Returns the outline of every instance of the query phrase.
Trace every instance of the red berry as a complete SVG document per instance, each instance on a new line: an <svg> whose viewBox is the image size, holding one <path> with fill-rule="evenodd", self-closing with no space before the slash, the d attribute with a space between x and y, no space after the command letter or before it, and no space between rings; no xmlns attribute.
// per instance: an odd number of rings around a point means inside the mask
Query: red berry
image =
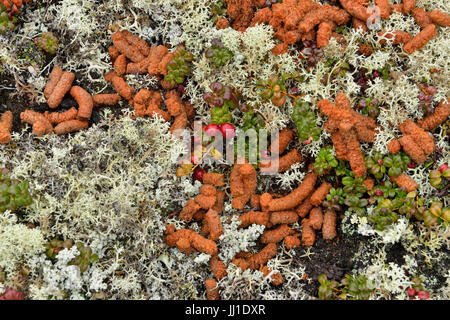
<svg viewBox="0 0 450 320"><path fill-rule="evenodd" d="M407 164L407 167L412 169L416 167L414 166L416 166L414 161L411 161L411 162Z"/></svg>
<svg viewBox="0 0 450 320"><path fill-rule="evenodd" d="M236 129L235 129L234 125L233 125L229 123L225 123L220 126L220 130L224 138L225 137L227 139L233 138L234 137L236 133Z"/></svg>
<svg viewBox="0 0 450 320"><path fill-rule="evenodd" d="M419 291L417 294L417 296L420 298L418 299L425 300L429 299L430 296L428 292L426 291Z"/></svg>
<svg viewBox="0 0 450 320"><path fill-rule="evenodd" d="M380 196L382 196L384 194L383 191L379 190L376 190L375 193L375 195Z"/></svg>
<svg viewBox="0 0 450 320"><path fill-rule="evenodd" d="M205 170L199 167L198 167L194 170L193 175L194 180L202 181L203 177L203 176L206 172Z"/></svg>
<svg viewBox="0 0 450 320"><path fill-rule="evenodd" d="M375 77L376 78L380 76L380 72L376 70L374 70L372 74L374 78Z"/></svg>
<svg viewBox="0 0 450 320"><path fill-rule="evenodd" d="M218 135L219 133L220 130L221 132L219 125L215 124L210 124L206 126L204 130L206 135L210 137L213 137Z"/></svg>
<svg viewBox="0 0 450 320"><path fill-rule="evenodd" d="M411 287L410 286L407 290L408 295L411 297L415 296L416 292L417 291L413 288Z"/></svg>
<svg viewBox="0 0 450 320"><path fill-rule="evenodd" d="M450 167L446 164L442 164L439 168L439 170L441 173L448 169Z"/></svg>

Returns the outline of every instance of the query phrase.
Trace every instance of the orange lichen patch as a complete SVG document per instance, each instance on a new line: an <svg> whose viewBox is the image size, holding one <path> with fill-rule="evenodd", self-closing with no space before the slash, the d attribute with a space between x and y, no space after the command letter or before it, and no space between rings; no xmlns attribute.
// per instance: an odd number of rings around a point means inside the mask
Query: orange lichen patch
<svg viewBox="0 0 450 320"><path fill-rule="evenodd" d="M96 94L92 96L94 106L102 105L106 105L110 106L118 104L121 100L121 99L120 95L116 94Z"/></svg>
<svg viewBox="0 0 450 320"><path fill-rule="evenodd" d="M417 7L411 10L413 11L411 12L415 20L415 21L422 29L433 22L430 18L426 11L423 8Z"/></svg>
<svg viewBox="0 0 450 320"><path fill-rule="evenodd" d="M250 199L254 192L256 188L257 182L257 175L256 171L252 165L248 163L242 164L235 164L231 172L230 177L230 190L233 198L232 203L233 208L240 210L242 210L245 205Z"/></svg>
<svg viewBox="0 0 450 320"><path fill-rule="evenodd" d="M130 101L133 97L134 93L134 89L127 84L124 79L116 75L112 77L111 81L116 92L125 99Z"/></svg>
<svg viewBox="0 0 450 320"><path fill-rule="evenodd" d="M202 180L204 184L211 184L217 187L222 187L224 184L224 175L220 173L208 172L203 175L203 180Z"/></svg>
<svg viewBox="0 0 450 320"><path fill-rule="evenodd" d="M49 76L49 78L44 89L44 95L47 100L57 85L64 71L58 66L55 66L52 70Z"/></svg>
<svg viewBox="0 0 450 320"><path fill-rule="evenodd" d="M266 277L269 276L272 284L276 286L280 285L285 282L283 278L279 272L276 272L272 273L272 269L271 271L267 266L264 266L260 268L260 270L263 274L265 278Z"/></svg>
<svg viewBox="0 0 450 320"><path fill-rule="evenodd" d="M450 16L447 14L439 10L434 10L430 12L428 12L428 16L432 21L434 23L440 26L445 27L450 27Z"/></svg>
<svg viewBox="0 0 450 320"><path fill-rule="evenodd" d="M369 19L370 15L367 11L367 10L368 9L358 2L354 0L340 0L340 2L343 8L352 16L364 22L365 22Z"/></svg>
<svg viewBox="0 0 450 320"><path fill-rule="evenodd" d="M316 236L315 231L312 227L309 221L309 219L303 219L302 222L302 238L301 242L303 246L311 246L314 244Z"/></svg>
<svg viewBox="0 0 450 320"><path fill-rule="evenodd" d="M219 18L216 23L216 27L218 30L228 28L230 25L229 21L225 18Z"/></svg>
<svg viewBox="0 0 450 320"><path fill-rule="evenodd" d="M335 238L337 235L336 226L337 216L335 211L333 210L328 210L324 213L323 220L322 233L323 239L327 240L331 240Z"/></svg>
<svg viewBox="0 0 450 320"><path fill-rule="evenodd" d="M289 250L294 248L300 246L301 242L299 238L295 236L286 236L284 240L284 243L287 249Z"/></svg>
<svg viewBox="0 0 450 320"><path fill-rule="evenodd" d="M275 243L269 243L259 252L253 255L249 258L248 259L248 267L251 269L256 270L260 268L261 266L266 265L266 263L276 255L277 251L277 247Z"/></svg>
<svg viewBox="0 0 450 320"><path fill-rule="evenodd" d="M90 119L94 105L92 97L87 91L82 88L78 86L73 86L70 91L71 96L75 99L79 106L77 116L78 120L86 120Z"/></svg>
<svg viewBox="0 0 450 320"><path fill-rule="evenodd" d="M291 209L295 207L301 203L311 192L314 188L317 178L317 174L314 172L307 174L300 185L291 193L281 198L271 200L268 205L268 211L281 211ZM263 209L264 211L263 203L261 202Z"/></svg>
<svg viewBox="0 0 450 320"><path fill-rule="evenodd" d="M375 0L375 4L380 10L380 17L384 19L388 19L390 15L391 9L390 4L388 0Z"/></svg>
<svg viewBox="0 0 450 320"><path fill-rule="evenodd" d="M217 283L215 279L207 279L205 282L206 292L207 300L220 300L220 296L218 286L217 288Z"/></svg>
<svg viewBox="0 0 450 320"><path fill-rule="evenodd" d="M410 11L414 8L416 4L416 0L404 0L402 1L403 5L403 11L402 13L406 14L410 13Z"/></svg>
<svg viewBox="0 0 450 320"><path fill-rule="evenodd" d="M309 218L307 219L312 228L316 230L320 230L322 226L323 220L323 216L322 209L318 207L315 207L310 211Z"/></svg>
<svg viewBox="0 0 450 320"><path fill-rule="evenodd" d="M272 154L276 154L281 155L286 149L289 144L292 140L294 135L294 131L290 129L286 128L281 130L278 134L275 139L278 141L278 148L276 151L275 148L276 142L273 146L271 145L268 151Z"/></svg>
<svg viewBox="0 0 450 320"><path fill-rule="evenodd" d="M270 215L268 212L253 211L249 211L239 217L239 221L241 221L239 228L244 228L252 224L255 224L267 226L269 225L269 221Z"/></svg>
<svg viewBox="0 0 450 320"><path fill-rule="evenodd" d="M224 264L219 258L217 255L215 255L211 257L210 262L210 267L213 273L215 278L219 280L225 277L227 274L226 268Z"/></svg>
<svg viewBox="0 0 450 320"><path fill-rule="evenodd" d="M311 195L309 195L297 208L296 210L299 217L304 218L310 211L313 207L310 200L311 199Z"/></svg>
<svg viewBox="0 0 450 320"><path fill-rule="evenodd" d="M127 69L127 60L125 55L124 54L120 54L115 60L113 65L114 69L118 76L122 76L126 73Z"/></svg>
<svg viewBox="0 0 450 320"><path fill-rule="evenodd" d="M44 115L48 121L52 124L58 124L62 122L75 119L77 117L78 111L75 107L72 107L72 108L64 112L52 112L50 113L47 111L44 112Z"/></svg>
<svg viewBox="0 0 450 320"><path fill-rule="evenodd" d="M225 192L221 190L218 190L216 196L216 201L212 209L219 213L219 214L223 212L224 206Z"/></svg>
<svg viewBox="0 0 450 320"><path fill-rule="evenodd" d="M406 174L403 173L398 176L390 176L390 179L400 187L403 187L407 192L411 192L417 189L419 186L413 179L406 175Z"/></svg>
<svg viewBox="0 0 450 320"><path fill-rule="evenodd" d="M363 182L367 189L369 191L373 189L375 183L374 179L373 179L369 177L364 180L363 181Z"/></svg>
<svg viewBox="0 0 450 320"><path fill-rule="evenodd" d="M396 139L395 139L391 141L387 144L388 151L392 154L395 154L399 152L401 148L401 146L398 140Z"/></svg>
<svg viewBox="0 0 450 320"><path fill-rule="evenodd" d="M79 120L73 119L75 120L68 120L60 123L54 128L54 132L59 135L78 131L83 129L87 129L88 127L88 121Z"/></svg>
<svg viewBox="0 0 450 320"><path fill-rule="evenodd" d="M426 132L412 121L413 120L409 119L399 125L399 129L401 130L404 135L409 135L415 142L424 152L427 156L433 153L435 147L435 143L434 139L430 134Z"/></svg>
<svg viewBox="0 0 450 320"><path fill-rule="evenodd" d="M385 32L387 31L382 31L378 32L378 35L386 38L390 40L395 44L405 44L412 40L413 36L407 32L399 30L394 30L396 31ZM380 43L381 44L385 44L386 40L381 38Z"/></svg>
<svg viewBox="0 0 450 320"><path fill-rule="evenodd" d="M0 144L6 144L12 141L11 132L13 120L13 115L11 111L6 111L1 115L0 122Z"/></svg>
<svg viewBox="0 0 450 320"><path fill-rule="evenodd" d="M317 206L321 204L325 198L332 186L331 184L327 182L323 182L320 187L313 192L311 196L310 201L313 206Z"/></svg>
<svg viewBox="0 0 450 320"><path fill-rule="evenodd" d="M116 31L111 37L115 47L120 53L125 55L129 59L134 62L138 62L144 59L145 55L141 52L139 47L134 44L129 42L130 38L129 39L128 31Z"/></svg>
<svg viewBox="0 0 450 320"><path fill-rule="evenodd" d="M450 114L450 105L444 98L435 109L433 114L431 114L420 120L418 120L418 126L425 130L432 130L436 128L448 118Z"/></svg>
<svg viewBox="0 0 450 320"><path fill-rule="evenodd" d="M260 242L264 244L272 243L276 243L282 241L286 236L291 235L295 233L296 232L292 229L286 224L283 224L278 227L274 229L270 230L265 230L261 236L260 238Z"/></svg>
<svg viewBox="0 0 450 320"><path fill-rule="evenodd" d="M405 135L398 140L403 148L403 149L410 157L413 161L419 164L425 162L425 161L427 157L423 150L416 143L409 135Z"/></svg>
<svg viewBox="0 0 450 320"><path fill-rule="evenodd" d="M219 237L223 234L224 230L219 215L215 210L211 209L205 214L205 219L209 229L209 239L215 241L219 240Z"/></svg>
<svg viewBox="0 0 450 320"><path fill-rule="evenodd" d="M283 224L292 224L298 221L299 217L296 211L279 211L277 212L271 212L269 221L272 225Z"/></svg>
<svg viewBox="0 0 450 320"><path fill-rule="evenodd" d="M436 28L435 24L430 24L427 26L408 42L403 46L403 50L407 53L410 54L417 50L418 50L425 46L431 38L433 38L436 34Z"/></svg>
<svg viewBox="0 0 450 320"><path fill-rule="evenodd" d="M64 71L51 92L48 97L47 100L47 104L48 104L50 108L55 108L59 106L67 92L69 91L75 78L75 74L71 72L66 72ZM52 82L55 81L52 78Z"/></svg>
<svg viewBox="0 0 450 320"><path fill-rule="evenodd" d="M20 114L21 121L32 125L32 133L37 136L39 137L49 133L53 132L53 128L51 124L43 114L30 110L26 109L28 110L26 110Z"/></svg>
<svg viewBox="0 0 450 320"><path fill-rule="evenodd" d="M200 206L194 201L191 199L190 199L183 208L179 215L180 220L189 221L187 222L191 221L195 213L199 210L200 210Z"/></svg>

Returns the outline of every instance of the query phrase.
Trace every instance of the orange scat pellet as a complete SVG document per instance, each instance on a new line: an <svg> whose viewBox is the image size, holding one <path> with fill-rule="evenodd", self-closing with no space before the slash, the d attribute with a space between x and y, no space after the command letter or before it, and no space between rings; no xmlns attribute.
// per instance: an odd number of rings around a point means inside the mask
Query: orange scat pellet
<svg viewBox="0 0 450 320"><path fill-rule="evenodd" d="M289 144L292 140L294 136L294 131L290 129L286 128L282 130L277 134L276 139L277 141L278 139L278 150L274 150L276 149L271 145L269 149L270 154L282 154L286 149Z"/></svg>
<svg viewBox="0 0 450 320"><path fill-rule="evenodd" d="M231 193L233 198L232 203L233 208L240 210L242 210L246 203L248 202L255 191L257 183L257 175L256 171L252 165L248 163L242 164L235 164L232 170L230 177L230 187Z"/></svg>
<svg viewBox="0 0 450 320"><path fill-rule="evenodd" d="M422 29L433 22L430 18L428 13L422 8L418 7L412 9L411 13L415 21Z"/></svg>
<svg viewBox="0 0 450 320"><path fill-rule="evenodd" d="M410 158L415 162L419 164L420 164L426 161L427 156L417 143L413 140L411 136L407 135L404 135L398 140L403 148L404 152L407 153Z"/></svg>
<svg viewBox="0 0 450 320"><path fill-rule="evenodd" d="M223 234L224 230L219 215L215 210L211 209L205 214L205 218L204 218L207 222L209 229L209 239L215 241L219 240L219 237Z"/></svg>
<svg viewBox="0 0 450 320"><path fill-rule="evenodd" d="M391 11L391 9L390 4L388 0L375 0L375 5L379 8L380 12L380 17L384 19L388 19L390 15Z"/></svg>
<svg viewBox="0 0 450 320"><path fill-rule="evenodd" d="M418 126L425 130L432 130L436 128L448 118L450 114L450 103L444 99L443 99L435 109L433 114L431 114L422 119L417 122Z"/></svg>
<svg viewBox="0 0 450 320"><path fill-rule="evenodd" d="M279 272L273 272L272 274L272 270L271 270L266 266L262 266L259 270L263 273L264 277L270 277L271 283L272 284L276 286L280 285L285 282L283 278Z"/></svg>
<svg viewBox="0 0 450 320"><path fill-rule="evenodd" d="M402 13L406 14L410 13L410 12L416 5L416 0L404 0L402 1L403 5L403 11Z"/></svg>
<svg viewBox="0 0 450 320"><path fill-rule="evenodd" d="M64 112L52 112L50 113L47 111L44 112L44 115L51 124L58 124L65 121L74 119L77 117L78 111L75 107L72 107L72 108Z"/></svg>
<svg viewBox="0 0 450 320"><path fill-rule="evenodd" d="M275 243L269 243L259 252L251 256L248 260L248 265L250 269L256 270L267 263L269 260L276 256L277 251L277 247Z"/></svg>
<svg viewBox="0 0 450 320"><path fill-rule="evenodd" d="M211 172L208 172L203 175L203 183L205 184L209 184L213 185L217 187L222 187L224 184L224 174Z"/></svg>
<svg viewBox="0 0 450 320"><path fill-rule="evenodd" d="M317 189L313 192L311 196L310 201L313 206L317 206L321 204L324 200L325 198L332 186L331 184L327 182L323 182L318 189Z"/></svg>
<svg viewBox="0 0 450 320"><path fill-rule="evenodd" d="M334 239L337 235L336 227L337 215L335 211L331 209L325 212L323 216L322 235L323 239L326 240L330 240Z"/></svg>
<svg viewBox="0 0 450 320"><path fill-rule="evenodd" d="M160 46L152 47L151 49L149 57L150 59L148 64L148 68L147 70L150 75L157 75L162 73L160 69L160 63L164 56L165 56L169 53L167 48L165 46L159 45Z"/></svg>
<svg viewBox="0 0 450 320"><path fill-rule="evenodd" d="M71 89L72 85L73 82L75 78L75 74L71 72L68 72L64 71L58 81L54 88L49 95L47 99L47 103L49 107L53 109L59 106L67 92Z"/></svg>
<svg viewBox="0 0 450 320"><path fill-rule="evenodd" d="M191 221L195 213L199 210L200 210L200 206L194 201L191 199L190 199L183 208L179 215L180 220L189 221L187 222Z"/></svg>
<svg viewBox="0 0 450 320"><path fill-rule="evenodd" d="M364 22L365 22L369 19L370 15L367 11L367 8L365 7L361 4L354 0L340 0L340 2L342 6L351 16L355 17Z"/></svg>
<svg viewBox="0 0 450 320"><path fill-rule="evenodd" d="M314 244L316 236L315 231L311 225L309 221L309 219L303 219L302 222L302 237L301 242L303 246L311 246Z"/></svg>
<svg viewBox="0 0 450 320"><path fill-rule="evenodd" d="M310 200L311 199L311 195L310 195L297 207L296 211L300 218L304 218L310 211L313 207Z"/></svg>
<svg viewBox="0 0 450 320"><path fill-rule="evenodd" d="M292 224L298 221L299 217L296 211L279 211L277 212L271 212L269 221L272 225L283 224Z"/></svg>
<svg viewBox="0 0 450 320"><path fill-rule="evenodd" d="M72 119L74 120L68 120L60 123L54 128L54 132L59 135L78 131L83 129L87 129L88 127L88 121L82 120Z"/></svg>
<svg viewBox="0 0 450 320"><path fill-rule="evenodd" d="M43 114L30 110L26 109L28 110L26 110L20 114L21 121L29 124L32 125L32 133L37 136L39 137L49 133L53 132L53 128L51 124Z"/></svg>
<svg viewBox="0 0 450 320"><path fill-rule="evenodd" d="M285 247L289 250L294 248L300 246L301 242L299 238L295 236L286 236L284 240Z"/></svg>
<svg viewBox="0 0 450 320"><path fill-rule="evenodd" d="M118 104L121 100L121 96L113 93L114 94L96 94L92 96L93 102L94 102L94 106L103 105L112 106Z"/></svg>
<svg viewBox="0 0 450 320"><path fill-rule="evenodd" d="M321 208L319 207L315 207L310 211L308 221L312 228L316 230L320 230L322 226L323 220L323 213Z"/></svg>
<svg viewBox="0 0 450 320"><path fill-rule="evenodd" d="M129 43L124 35L125 34L121 31L117 31L116 33L112 34L112 36L111 37L115 48L122 54L123 54L129 59L134 62L138 62L144 59L145 57L139 50L139 48Z"/></svg>
<svg viewBox="0 0 450 320"><path fill-rule="evenodd" d="M221 190L218 190L216 196L216 201L213 207L211 208L220 214L223 212L224 208L225 192Z"/></svg>
<svg viewBox="0 0 450 320"><path fill-rule="evenodd" d="M242 223L239 225L239 228L244 228L252 224L255 224L267 226L269 225L269 221L270 215L268 212L254 211L249 211L239 217L239 221Z"/></svg>
<svg viewBox="0 0 450 320"><path fill-rule="evenodd" d="M450 16L447 14L439 10L434 10L430 12L428 12L428 16L431 20L434 23L442 27L450 27Z"/></svg>
<svg viewBox="0 0 450 320"><path fill-rule="evenodd" d="M111 46L108 48L108 52L111 60L114 64L114 62L120 54L119 50L117 50L117 48L113 46Z"/></svg>
<svg viewBox="0 0 450 320"><path fill-rule="evenodd" d="M71 96L75 99L78 104L78 110L77 119L80 120L86 120L90 119L94 105L92 97L86 90L78 86L73 86L70 91Z"/></svg>
<svg viewBox="0 0 450 320"><path fill-rule="evenodd" d="M396 139L392 140L387 144L387 146L389 153L393 154L397 154L400 151L401 147L401 146L398 140Z"/></svg>
<svg viewBox="0 0 450 320"><path fill-rule="evenodd" d="M403 173L398 176L391 176L390 179L400 187L404 187L407 192L411 192L417 189L419 186L413 179L406 175L406 174Z"/></svg>
<svg viewBox="0 0 450 320"><path fill-rule="evenodd" d="M314 188L317 178L317 174L314 172L307 174L300 185L292 192L284 197L276 199L272 199L268 205L268 211L281 211L291 209L295 207L303 201L311 192Z"/></svg>
<svg viewBox="0 0 450 320"><path fill-rule="evenodd" d="M417 50L418 50L425 46L431 38L433 38L436 34L436 28L435 24L429 24L413 38L403 46L403 50L407 53L410 54Z"/></svg>
<svg viewBox="0 0 450 320"><path fill-rule="evenodd" d="M260 242L264 244L273 243L277 243L283 240L286 236L294 234L294 230L290 228L287 224L283 224L278 227L274 229L270 230L265 230L261 236L260 238Z"/></svg>
<svg viewBox="0 0 450 320"><path fill-rule="evenodd" d="M134 89L127 84L124 79L116 75L116 76L113 77L111 81L116 92L125 99L128 100L132 99L134 94Z"/></svg>
<svg viewBox="0 0 450 320"><path fill-rule="evenodd" d="M13 120L13 115L11 111L6 111L1 115L0 122L0 144L6 144L12 141L11 132Z"/></svg>
<svg viewBox="0 0 450 320"><path fill-rule="evenodd" d="M58 66L55 66L52 70L49 76L49 78L44 89L44 95L47 100L57 85L64 71Z"/></svg>
<svg viewBox="0 0 450 320"><path fill-rule="evenodd" d="M404 135L410 135L411 137L416 143L424 152L427 156L428 155L432 154L435 148L435 142L433 137L431 136L410 119L407 120L398 126Z"/></svg>
<svg viewBox="0 0 450 320"><path fill-rule="evenodd" d="M227 274L226 268L224 264L219 258L217 255L215 255L211 257L210 262L210 266L211 270L213 273L215 278L219 280L225 277Z"/></svg>
<svg viewBox="0 0 450 320"><path fill-rule="evenodd" d="M206 292L207 300L220 300L220 296L218 286L217 288L217 283L215 279L206 279L205 282Z"/></svg>
<svg viewBox="0 0 450 320"><path fill-rule="evenodd" d="M118 76L122 76L126 73L127 69L127 59L125 55L124 54L120 54L115 60L113 65L114 69Z"/></svg>

